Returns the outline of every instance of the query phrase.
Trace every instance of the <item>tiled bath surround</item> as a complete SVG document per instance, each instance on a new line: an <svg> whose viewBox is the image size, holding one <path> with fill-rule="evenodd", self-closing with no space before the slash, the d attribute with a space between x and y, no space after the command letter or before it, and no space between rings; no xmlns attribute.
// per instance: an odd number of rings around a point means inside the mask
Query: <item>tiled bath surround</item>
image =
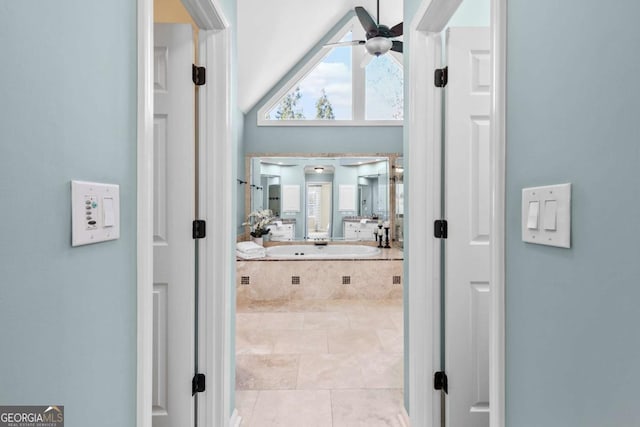
<svg viewBox="0 0 640 427"><path fill-rule="evenodd" d="M358 260L286 261L238 260L237 265L237 301L239 305L249 302L283 300L377 299L402 299L402 260Z"/></svg>

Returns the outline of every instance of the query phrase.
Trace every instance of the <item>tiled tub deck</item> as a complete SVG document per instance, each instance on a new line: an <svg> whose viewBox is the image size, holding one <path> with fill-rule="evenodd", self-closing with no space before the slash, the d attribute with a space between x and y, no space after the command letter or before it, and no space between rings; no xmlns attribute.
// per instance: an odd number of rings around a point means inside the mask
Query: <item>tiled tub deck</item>
<svg viewBox="0 0 640 427"><path fill-rule="evenodd" d="M382 251L380 257L361 259L295 260L277 260L265 259L237 261L237 301L240 305L256 301L355 299L402 299L402 252L396 249Z"/></svg>

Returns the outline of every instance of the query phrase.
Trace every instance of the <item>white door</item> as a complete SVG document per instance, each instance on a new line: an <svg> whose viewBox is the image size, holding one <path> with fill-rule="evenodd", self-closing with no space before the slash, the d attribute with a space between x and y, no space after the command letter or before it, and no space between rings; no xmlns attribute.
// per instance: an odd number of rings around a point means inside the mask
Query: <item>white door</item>
<svg viewBox="0 0 640 427"><path fill-rule="evenodd" d="M186 24L155 24L154 29L154 262L154 275L153 420L153 427L185 427L194 425L194 407L191 388L194 371L194 309L195 251L192 236L192 224L195 208L194 89L192 81L193 43L191 26Z"/></svg>
<svg viewBox="0 0 640 427"><path fill-rule="evenodd" d="M445 245L445 368L448 378L447 425L453 427L483 427L489 425L489 336L490 302L489 264L490 258L490 131L490 34L488 28L449 28L447 37L448 82L445 91L445 217L448 221L448 236Z"/></svg>

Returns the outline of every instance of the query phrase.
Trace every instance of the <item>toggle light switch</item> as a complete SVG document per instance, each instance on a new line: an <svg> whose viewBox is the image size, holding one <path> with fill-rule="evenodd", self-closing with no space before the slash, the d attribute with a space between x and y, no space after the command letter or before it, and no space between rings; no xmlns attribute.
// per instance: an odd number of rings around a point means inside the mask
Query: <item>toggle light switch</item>
<svg viewBox="0 0 640 427"><path fill-rule="evenodd" d="M557 222L557 200L545 200L544 210L543 217L543 227L545 230L554 231L556 230Z"/></svg>
<svg viewBox="0 0 640 427"><path fill-rule="evenodd" d="M537 201L530 201L529 204L527 227L529 229L538 229L539 215L540 207L540 203Z"/></svg>

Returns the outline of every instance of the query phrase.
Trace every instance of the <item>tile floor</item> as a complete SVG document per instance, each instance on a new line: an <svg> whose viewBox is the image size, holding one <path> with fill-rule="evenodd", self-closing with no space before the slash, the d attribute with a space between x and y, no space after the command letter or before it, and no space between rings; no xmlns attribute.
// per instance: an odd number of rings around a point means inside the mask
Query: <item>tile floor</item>
<svg viewBox="0 0 640 427"><path fill-rule="evenodd" d="M242 419L241 427L367 427L400 426L398 415L402 409L403 361L402 300L354 300L298 301L254 303L237 307L236 340L236 406Z"/></svg>

